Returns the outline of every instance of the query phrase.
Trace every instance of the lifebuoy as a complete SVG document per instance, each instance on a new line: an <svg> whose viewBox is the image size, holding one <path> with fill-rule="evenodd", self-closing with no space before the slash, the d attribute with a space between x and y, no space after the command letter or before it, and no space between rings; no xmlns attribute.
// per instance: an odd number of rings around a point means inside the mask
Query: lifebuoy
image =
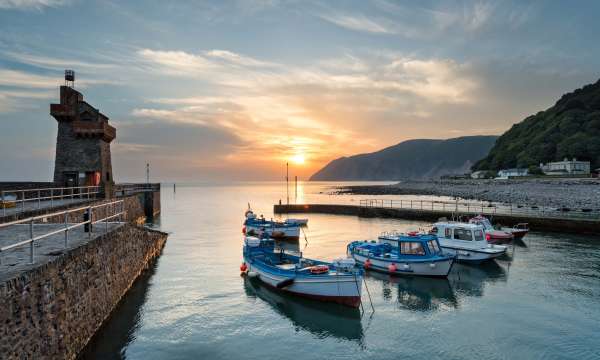
<svg viewBox="0 0 600 360"><path fill-rule="evenodd" d="M326 265L316 265L311 267L310 268L310 272L313 274L321 274L325 273L329 271L329 267Z"/></svg>

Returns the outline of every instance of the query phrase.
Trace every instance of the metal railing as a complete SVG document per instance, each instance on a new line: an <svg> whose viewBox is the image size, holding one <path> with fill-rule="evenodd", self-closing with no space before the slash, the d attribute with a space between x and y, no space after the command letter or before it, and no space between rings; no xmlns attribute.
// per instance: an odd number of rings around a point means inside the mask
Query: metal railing
<svg viewBox="0 0 600 360"><path fill-rule="evenodd" d="M80 187L61 187L49 188L27 189L6 190L0 191L0 204L3 216L6 216L7 208L14 208L18 211L25 211L26 203L34 203L34 209L38 209L42 208L42 202L50 201L49 207L52 208L56 200L95 199L100 192L100 186L84 186Z"/></svg>
<svg viewBox="0 0 600 360"><path fill-rule="evenodd" d="M139 193L149 192L160 191L160 183L136 183L134 184L119 184L114 186L115 197L119 197L131 195Z"/></svg>
<svg viewBox="0 0 600 360"><path fill-rule="evenodd" d="M126 214L123 200L118 200L93 206L89 206L36 216L10 222L0 224L0 229L18 225L29 225L29 238L0 248L0 253L23 246L29 245L30 249L30 263L34 264L34 250L36 242L54 235L64 232L64 248L68 249L69 231L81 226L88 226L84 229L88 234L88 238L91 240L93 225L104 222L104 229L106 234L108 231L108 221L112 219L118 218L117 224L122 222ZM63 225L61 228L40 235L34 236L34 225L43 225L37 222L47 218L64 216L64 221L53 223ZM83 221L73 223L69 222L69 214L83 211ZM107 216L99 219L95 219L94 212L101 208L106 208ZM44 223L45 226L49 223Z"/></svg>
<svg viewBox="0 0 600 360"><path fill-rule="evenodd" d="M600 220L600 210L594 209L573 209L542 207L538 206L482 202L448 201L427 200L415 199L363 199L359 201L361 207L402 209L435 211L470 214L495 215L506 215L539 218L574 219Z"/></svg>

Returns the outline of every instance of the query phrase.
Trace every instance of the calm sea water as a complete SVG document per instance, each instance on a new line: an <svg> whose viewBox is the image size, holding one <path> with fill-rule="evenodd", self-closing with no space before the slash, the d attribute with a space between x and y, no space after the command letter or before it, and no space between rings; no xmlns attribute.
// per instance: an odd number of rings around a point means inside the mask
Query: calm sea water
<svg viewBox="0 0 600 360"><path fill-rule="evenodd" d="M526 237L524 243L511 247L507 257L483 266L454 266L449 279L395 278L384 275L368 275L366 281L375 311L371 313L367 292L364 293L365 313L339 306L304 300L274 292L240 276L241 250L243 213L249 201L257 213L272 217L272 204L286 199L285 185L278 183L240 183L225 185L209 184L177 187L176 194L170 185L162 188L162 215L156 226L170 234L162 256L134 286L84 353L83 358L176 359L388 359L416 358L463 359L585 359L600 358L600 239L582 236L533 232ZM302 250L307 257L330 259L344 255L346 243L358 239L374 239L383 230L406 230L427 227L427 223L387 219L369 219L347 216L308 214L307 240L285 246ZM328 184L318 183L300 186L298 202L357 202L360 197L326 195ZM296 195L291 187L291 202Z"/></svg>

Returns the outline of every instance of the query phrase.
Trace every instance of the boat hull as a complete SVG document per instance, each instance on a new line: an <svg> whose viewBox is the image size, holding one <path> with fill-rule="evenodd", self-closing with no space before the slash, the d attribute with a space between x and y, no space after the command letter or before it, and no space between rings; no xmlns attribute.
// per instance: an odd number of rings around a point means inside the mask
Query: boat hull
<svg viewBox="0 0 600 360"><path fill-rule="evenodd" d="M502 250L498 249L498 251L484 251L488 249L472 249L452 247L452 246L441 244L442 249L446 252L455 256L457 261L465 263L473 263L475 264L484 262L489 261L504 255L506 252L505 248Z"/></svg>
<svg viewBox="0 0 600 360"><path fill-rule="evenodd" d="M512 234L515 240L522 240L524 237L529 231L530 230L520 229L511 229L510 231Z"/></svg>
<svg viewBox="0 0 600 360"><path fill-rule="evenodd" d="M369 257L353 252L352 256L359 264L364 265L364 264L368 258L371 264L368 270L372 270L385 273L392 275L416 276L435 277L440 277L445 278L450 271L454 262L454 258L427 261L423 262L418 262L402 260L391 260L373 257ZM393 272L389 270L389 267L393 262L396 266L396 271Z"/></svg>
<svg viewBox="0 0 600 360"><path fill-rule="evenodd" d="M299 276L293 278L293 283L282 288L277 285L287 280L292 279L291 277L271 272L264 267L251 262L246 258L246 263L248 267L248 274L254 275L262 282L270 287L299 296L316 300L337 303L352 307L359 307L361 302L362 275L358 274L354 275L345 275Z"/></svg>
<svg viewBox="0 0 600 360"><path fill-rule="evenodd" d="M299 238L300 230L298 226L272 227L268 227L256 225L252 225L248 224L250 225L246 225L246 234L252 236L259 236L264 233L269 237L276 239L285 240L298 240Z"/></svg>

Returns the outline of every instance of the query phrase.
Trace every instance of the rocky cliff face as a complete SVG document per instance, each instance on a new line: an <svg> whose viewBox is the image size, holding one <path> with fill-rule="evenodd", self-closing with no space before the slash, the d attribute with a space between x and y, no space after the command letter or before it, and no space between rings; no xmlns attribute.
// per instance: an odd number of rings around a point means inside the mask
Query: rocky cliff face
<svg viewBox="0 0 600 360"><path fill-rule="evenodd" d="M462 174L468 171L473 164L481 158L485 157L496 141L497 136L469 136L443 140L433 140L429 139L409 140L373 153L363 154L335 159L309 179L315 181L338 181L423 179L435 178L447 174Z"/></svg>

